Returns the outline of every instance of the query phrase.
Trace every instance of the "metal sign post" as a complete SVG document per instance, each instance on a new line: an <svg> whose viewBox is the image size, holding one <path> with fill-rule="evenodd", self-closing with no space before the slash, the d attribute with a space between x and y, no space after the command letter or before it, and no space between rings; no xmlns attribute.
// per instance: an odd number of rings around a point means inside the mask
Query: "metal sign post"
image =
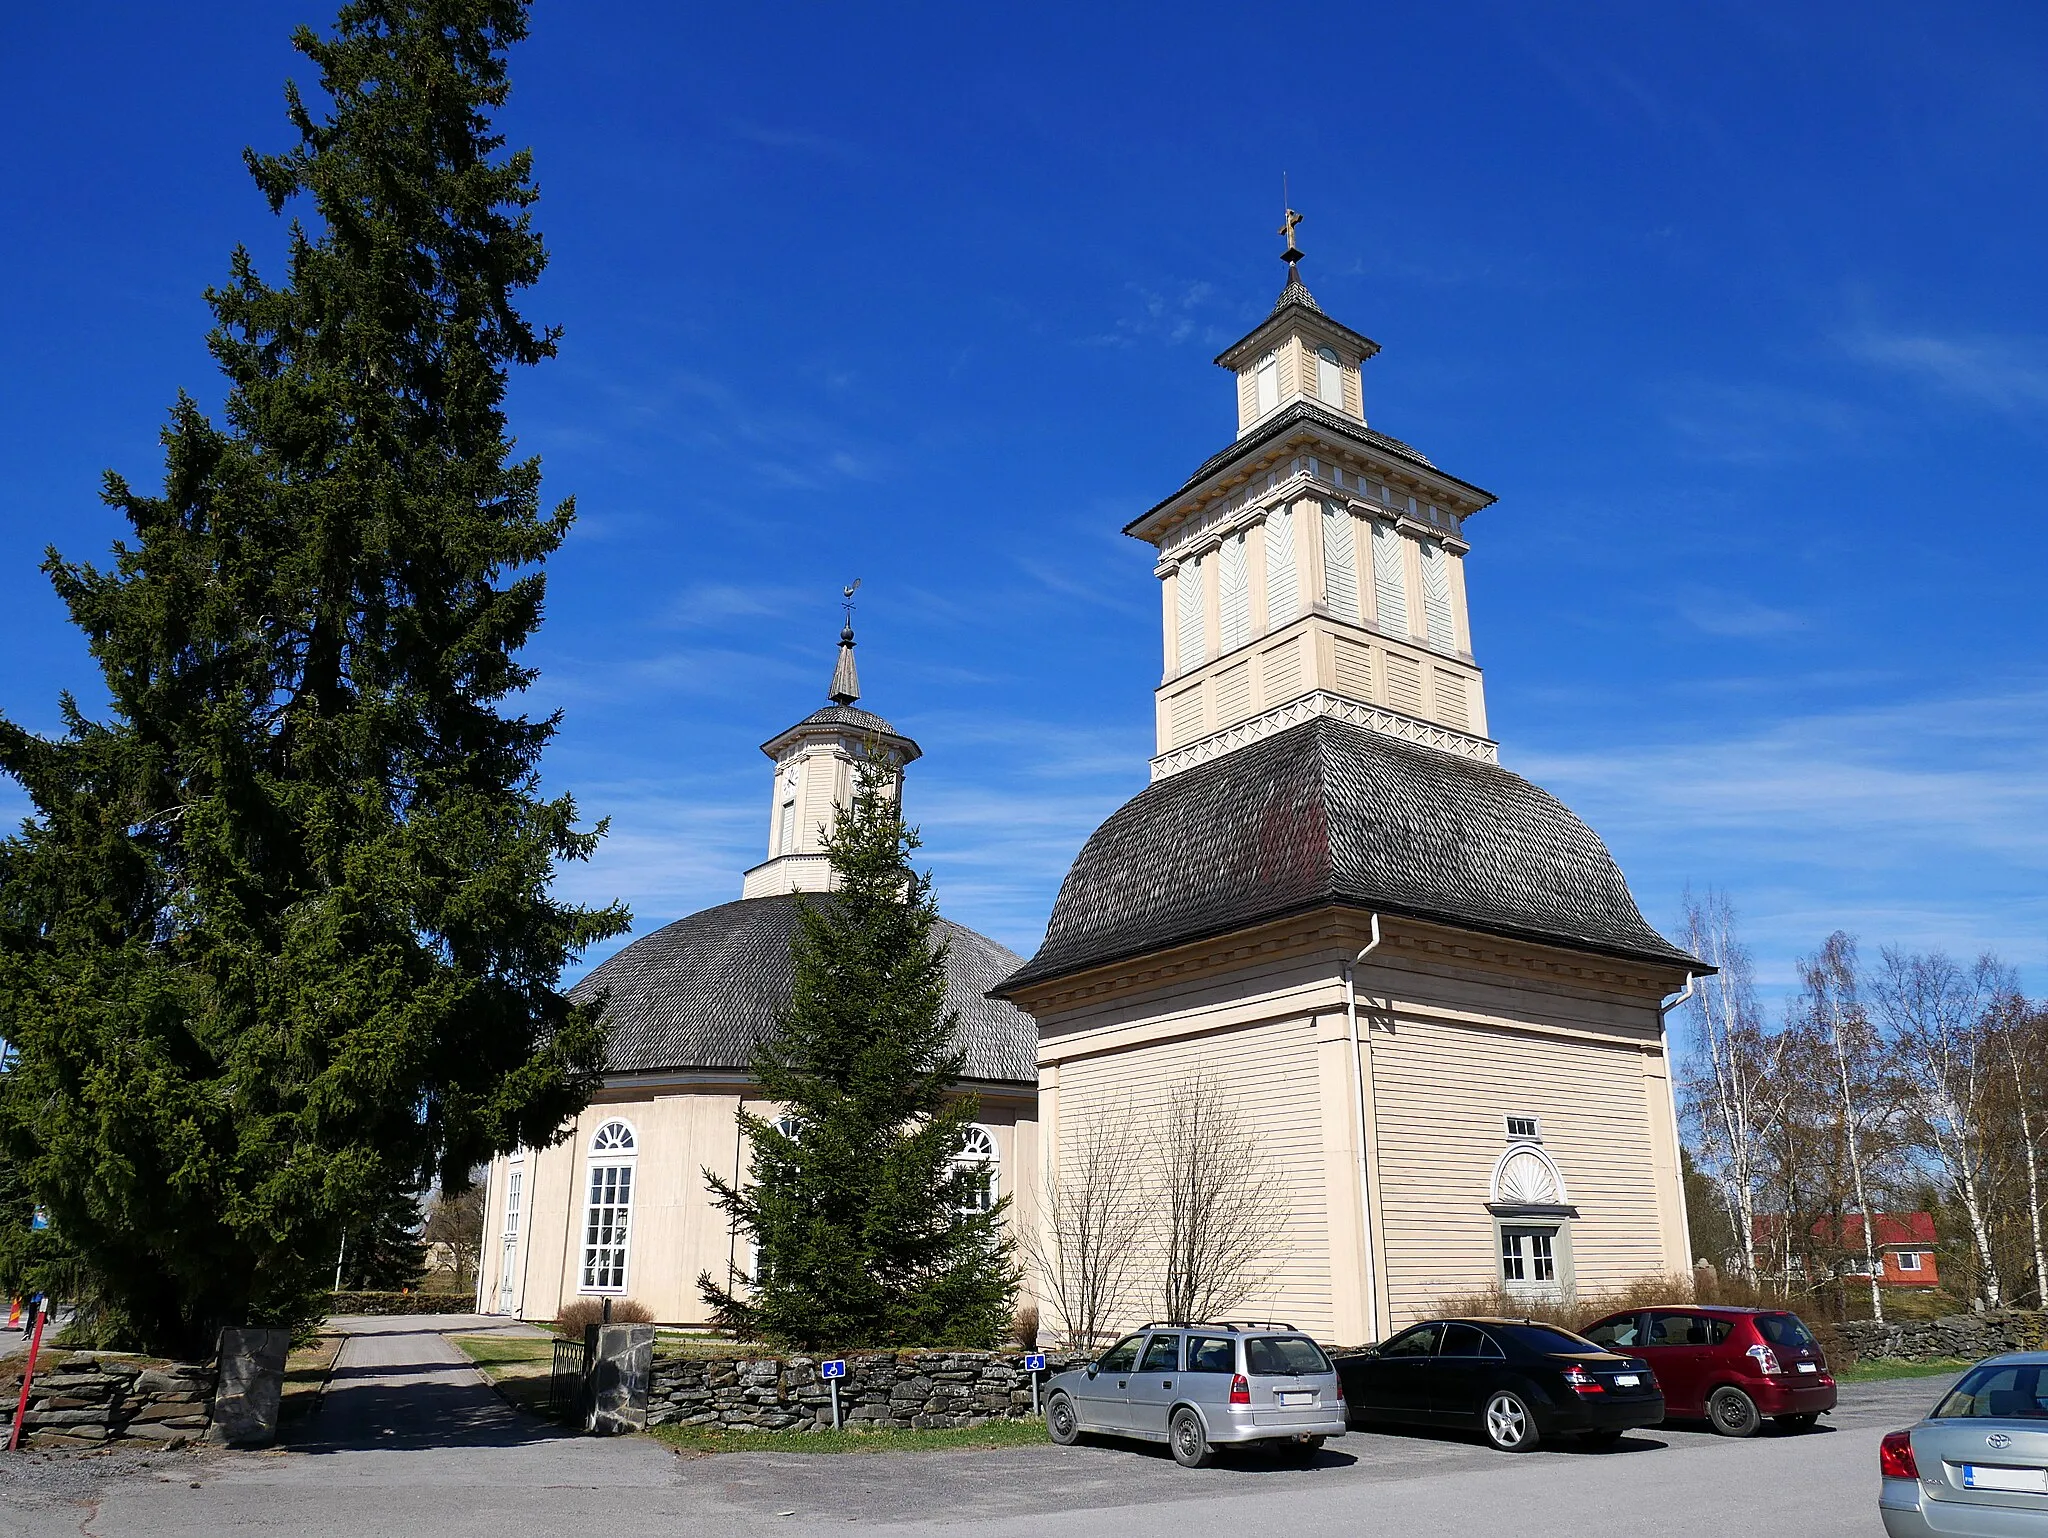
<svg viewBox="0 0 2048 1538"><path fill-rule="evenodd" d="M1024 1361L1027 1372L1031 1375L1032 1403L1034 1416L1041 1413L1039 1399L1039 1375L1046 1369L1046 1357L1042 1354L1034 1353L1025 1355Z"/></svg>
<svg viewBox="0 0 2048 1538"><path fill-rule="evenodd" d="M846 1363L844 1359L822 1361L819 1365L820 1374L827 1382L831 1398L832 1426L835 1431L841 1430L841 1411L839 1393L839 1380L846 1375Z"/></svg>

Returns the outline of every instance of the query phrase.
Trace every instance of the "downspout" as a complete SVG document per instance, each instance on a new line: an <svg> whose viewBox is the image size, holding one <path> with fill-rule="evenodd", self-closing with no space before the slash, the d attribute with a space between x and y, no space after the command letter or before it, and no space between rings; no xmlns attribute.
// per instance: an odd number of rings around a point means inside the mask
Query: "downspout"
<svg viewBox="0 0 2048 1538"><path fill-rule="evenodd" d="M1366 1103L1364 1079L1364 1048L1358 1023L1355 966L1382 943L1379 914L1371 913L1371 941L1341 968L1345 987L1348 1031L1353 1063L1354 1106L1356 1130L1356 1159L1363 1246L1364 1275L1369 1332L1376 1341L1380 1335L1379 1304L1371 1223L1371 1205L1366 1147Z"/></svg>
<svg viewBox="0 0 2048 1538"><path fill-rule="evenodd" d="M1694 996L1697 978L1688 970L1684 989L1678 997L1659 1007L1660 1029L1663 1033L1667 1074L1667 1105L1674 1144L1675 1173L1677 1182L1681 1227L1687 1254L1685 1265L1686 1275L1691 1278L1694 1268L1689 1213L1684 1174L1684 1149L1676 1104L1676 1065L1668 1026L1664 1023L1667 1015Z"/></svg>

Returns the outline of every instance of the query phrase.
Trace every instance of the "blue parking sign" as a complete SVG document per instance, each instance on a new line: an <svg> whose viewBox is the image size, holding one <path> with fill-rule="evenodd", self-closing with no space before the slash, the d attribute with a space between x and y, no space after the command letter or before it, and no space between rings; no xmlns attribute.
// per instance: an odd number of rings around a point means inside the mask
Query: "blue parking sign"
<svg viewBox="0 0 2048 1538"><path fill-rule="evenodd" d="M846 1363L844 1359L823 1361L819 1365L820 1378L829 1379L843 1378L846 1374Z"/></svg>
<svg viewBox="0 0 2048 1538"><path fill-rule="evenodd" d="M1027 1354L1024 1359L1025 1370L1036 1373L1046 1369L1046 1357L1042 1354Z"/></svg>

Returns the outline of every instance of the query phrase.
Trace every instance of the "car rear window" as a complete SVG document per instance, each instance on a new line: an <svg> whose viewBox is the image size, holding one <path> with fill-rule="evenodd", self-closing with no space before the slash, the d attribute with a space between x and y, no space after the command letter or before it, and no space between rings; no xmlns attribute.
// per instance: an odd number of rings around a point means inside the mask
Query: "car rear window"
<svg viewBox="0 0 2048 1538"><path fill-rule="evenodd" d="M1654 1346L1717 1346L1725 1343L1733 1332L1733 1322L1725 1317L1690 1313L1660 1312L1652 1315L1647 1344Z"/></svg>
<svg viewBox="0 0 2048 1538"><path fill-rule="evenodd" d="M1579 1336L1552 1326L1533 1323L1522 1323L1491 1326L1498 1334L1529 1349L1544 1353L1569 1353L1575 1354L1606 1349Z"/></svg>
<svg viewBox="0 0 2048 1538"><path fill-rule="evenodd" d="M1254 1376L1296 1376L1331 1371L1328 1359L1313 1341L1301 1336L1252 1337L1245 1344L1247 1371Z"/></svg>
<svg viewBox="0 0 2048 1538"><path fill-rule="evenodd" d="M2048 1419L2048 1368L2035 1365L1986 1365L1973 1369L1942 1399L1933 1412L1933 1418Z"/></svg>
<svg viewBox="0 0 2048 1538"><path fill-rule="evenodd" d="M1757 1314L1755 1321L1757 1328L1767 1341L1774 1345L1795 1349L1817 1349L1817 1343L1797 1315L1787 1313Z"/></svg>

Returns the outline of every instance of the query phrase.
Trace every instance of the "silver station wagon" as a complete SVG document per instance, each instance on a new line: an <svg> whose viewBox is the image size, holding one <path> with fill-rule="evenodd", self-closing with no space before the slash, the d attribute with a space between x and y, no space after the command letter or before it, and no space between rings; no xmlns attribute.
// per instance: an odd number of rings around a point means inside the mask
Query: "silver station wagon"
<svg viewBox="0 0 2048 1538"><path fill-rule="evenodd" d="M1919 1425L1884 1436L1880 1448L1880 1515L1891 1538L1930 1538L1939 1534L1964 1538L2048 1538L2048 1353L2032 1352L1992 1357L1969 1370Z"/></svg>
<svg viewBox="0 0 2048 1538"><path fill-rule="evenodd" d="M1050 1440L1065 1447L1090 1432L1166 1443L1182 1467L1203 1467L1214 1461L1217 1447L1259 1442L1286 1443L1308 1456L1348 1426L1342 1390L1329 1357L1308 1337L1285 1324L1220 1322L1184 1326L1154 1325L1120 1339L1092 1364L1056 1375L1049 1381L1045 1412Z"/></svg>

